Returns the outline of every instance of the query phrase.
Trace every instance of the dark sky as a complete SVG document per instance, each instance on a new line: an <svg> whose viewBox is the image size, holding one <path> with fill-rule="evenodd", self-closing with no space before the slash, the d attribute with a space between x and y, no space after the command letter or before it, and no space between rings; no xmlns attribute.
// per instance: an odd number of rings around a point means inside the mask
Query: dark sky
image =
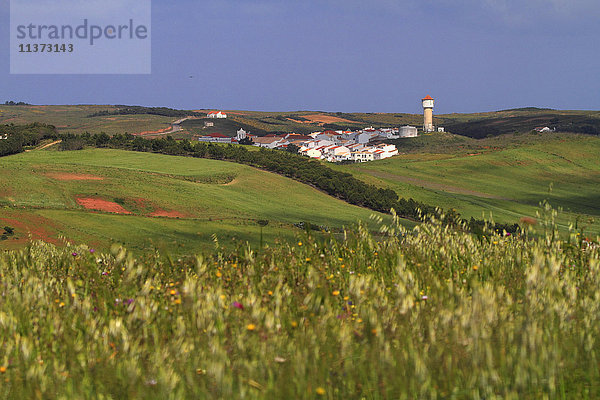
<svg viewBox="0 0 600 400"><path fill-rule="evenodd" d="M600 2L596 0L326 0L154 0L152 10L152 75L9 75L9 8L7 0L0 0L0 33L4 39L0 43L0 100L19 100L37 104L135 104L193 109L208 108L262 110L312 110L358 112L421 112L420 99L430 93L436 100L436 113L473 112L532 106L566 109L600 109Z"/></svg>

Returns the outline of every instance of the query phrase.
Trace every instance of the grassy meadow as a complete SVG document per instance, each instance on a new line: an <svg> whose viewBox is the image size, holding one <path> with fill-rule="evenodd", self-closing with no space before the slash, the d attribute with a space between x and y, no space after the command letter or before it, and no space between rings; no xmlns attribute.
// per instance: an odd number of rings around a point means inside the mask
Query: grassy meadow
<svg viewBox="0 0 600 400"><path fill-rule="evenodd" d="M72 241L107 248L114 242L126 244L131 250L160 249L178 253L191 253L214 246L213 233L223 245L232 246L237 241L259 245L260 229L256 220L268 220L269 224L263 229L264 242L273 243L278 239L291 239L298 230L292 224L304 221L332 228L349 227L361 220L368 221L373 212L330 197L310 187L283 177L242 165L220 161L103 149L89 149L69 152L49 151L34 151L3 158L0 167L0 221L16 229L16 235L0 243L1 247L21 246L28 238L48 240L54 243L62 242L61 236ZM117 207L109 213L103 206ZM100 202L101 207L94 210L95 203Z"/></svg>
<svg viewBox="0 0 600 400"><path fill-rule="evenodd" d="M0 398L212 399L336 399L340 398L449 399L599 398L600 394L600 309L599 305L600 263L598 245L590 245L573 231L565 242L556 240L555 212L547 207L537 233L526 232L521 236L492 236L482 238L443 227L433 220L408 231L396 223L381 229L388 235L377 240L364 228L343 236L298 236L295 241L254 252L244 245L231 252L218 250L178 260L160 258L152 252L137 256L117 245L106 253L84 246L56 247L39 241L24 249L0 253L0 273L3 296L0 302Z"/></svg>
<svg viewBox="0 0 600 400"><path fill-rule="evenodd" d="M600 233L600 163L597 158L600 153L600 138L591 136L563 134L533 137L529 135L493 138L480 142L472 139L446 135L438 136L434 134L415 138L414 150L390 159L368 163L340 166L335 167L354 174L360 179L396 190L400 196L409 197L447 209L456 208L463 216L478 218L492 214L496 222L518 222L523 217L536 217L536 210L540 202L547 199L554 207L560 207L565 211L561 215L559 224L563 233L567 229L569 222L575 223L579 216L578 226L587 225L586 231L593 235ZM432 141L431 152L428 151L426 139Z"/></svg>

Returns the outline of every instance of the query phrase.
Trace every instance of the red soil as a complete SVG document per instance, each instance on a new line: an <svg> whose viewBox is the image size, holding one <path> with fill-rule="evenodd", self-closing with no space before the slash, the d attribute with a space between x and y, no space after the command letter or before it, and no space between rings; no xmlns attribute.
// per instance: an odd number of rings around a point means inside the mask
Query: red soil
<svg viewBox="0 0 600 400"><path fill-rule="evenodd" d="M109 201L101 199L93 198L77 198L76 200L79 205L81 205L87 209L96 210L113 213L122 214L132 214L120 205L116 203Z"/></svg>
<svg viewBox="0 0 600 400"><path fill-rule="evenodd" d="M54 179L65 181L73 181L94 180L101 180L105 179L102 177L86 174L63 173L49 173L45 175Z"/></svg>
<svg viewBox="0 0 600 400"><path fill-rule="evenodd" d="M32 214L20 214L19 219L5 218L0 218L3 227L5 225L15 228L15 234L19 239L14 239L10 237L7 244L13 245L26 243L30 240L40 240L57 245L61 243L55 236L44 227L50 226L51 222L45 218Z"/></svg>
<svg viewBox="0 0 600 400"><path fill-rule="evenodd" d="M156 209L155 211L147 215L154 217L158 217L177 218L185 218L187 217L183 214L179 212L175 211L168 211L160 209Z"/></svg>
<svg viewBox="0 0 600 400"><path fill-rule="evenodd" d="M520 217L520 222L527 225L537 225L537 221L535 218L529 217L522 217L521 219Z"/></svg>
<svg viewBox="0 0 600 400"><path fill-rule="evenodd" d="M169 128L165 128L154 131L145 131L137 133L134 133L134 135L138 136L155 135L164 133L172 131L172 127L167 127Z"/></svg>
<svg viewBox="0 0 600 400"><path fill-rule="evenodd" d="M345 123L350 123L354 122L343 118L335 117L327 115L318 114L314 114L312 115L302 115L302 117L311 121L311 122L330 123L334 123L338 122Z"/></svg>

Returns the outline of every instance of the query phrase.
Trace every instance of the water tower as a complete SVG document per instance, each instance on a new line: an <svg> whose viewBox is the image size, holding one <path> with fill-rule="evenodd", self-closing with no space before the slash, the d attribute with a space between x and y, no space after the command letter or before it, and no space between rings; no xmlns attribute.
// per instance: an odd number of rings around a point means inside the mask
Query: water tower
<svg viewBox="0 0 600 400"><path fill-rule="evenodd" d="M434 100L431 96L427 95L426 97L422 99L422 103L424 111L424 121L423 128L424 132L434 132L433 120L433 116Z"/></svg>

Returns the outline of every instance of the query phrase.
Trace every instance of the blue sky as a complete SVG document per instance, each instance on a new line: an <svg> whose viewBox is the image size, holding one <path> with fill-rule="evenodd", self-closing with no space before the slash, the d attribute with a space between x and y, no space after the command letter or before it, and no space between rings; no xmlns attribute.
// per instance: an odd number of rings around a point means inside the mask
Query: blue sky
<svg viewBox="0 0 600 400"><path fill-rule="evenodd" d="M134 104L183 108L210 108L284 111L299 110L386 112L420 112L420 98L428 94L436 98L436 113L473 112L528 106L568 109L600 109L600 55L597 50L600 33L600 3L596 0L301 0L154 0L152 11L152 75L9 75L9 8L7 0L1 0L0 49L0 100L19 100L37 104Z"/></svg>

